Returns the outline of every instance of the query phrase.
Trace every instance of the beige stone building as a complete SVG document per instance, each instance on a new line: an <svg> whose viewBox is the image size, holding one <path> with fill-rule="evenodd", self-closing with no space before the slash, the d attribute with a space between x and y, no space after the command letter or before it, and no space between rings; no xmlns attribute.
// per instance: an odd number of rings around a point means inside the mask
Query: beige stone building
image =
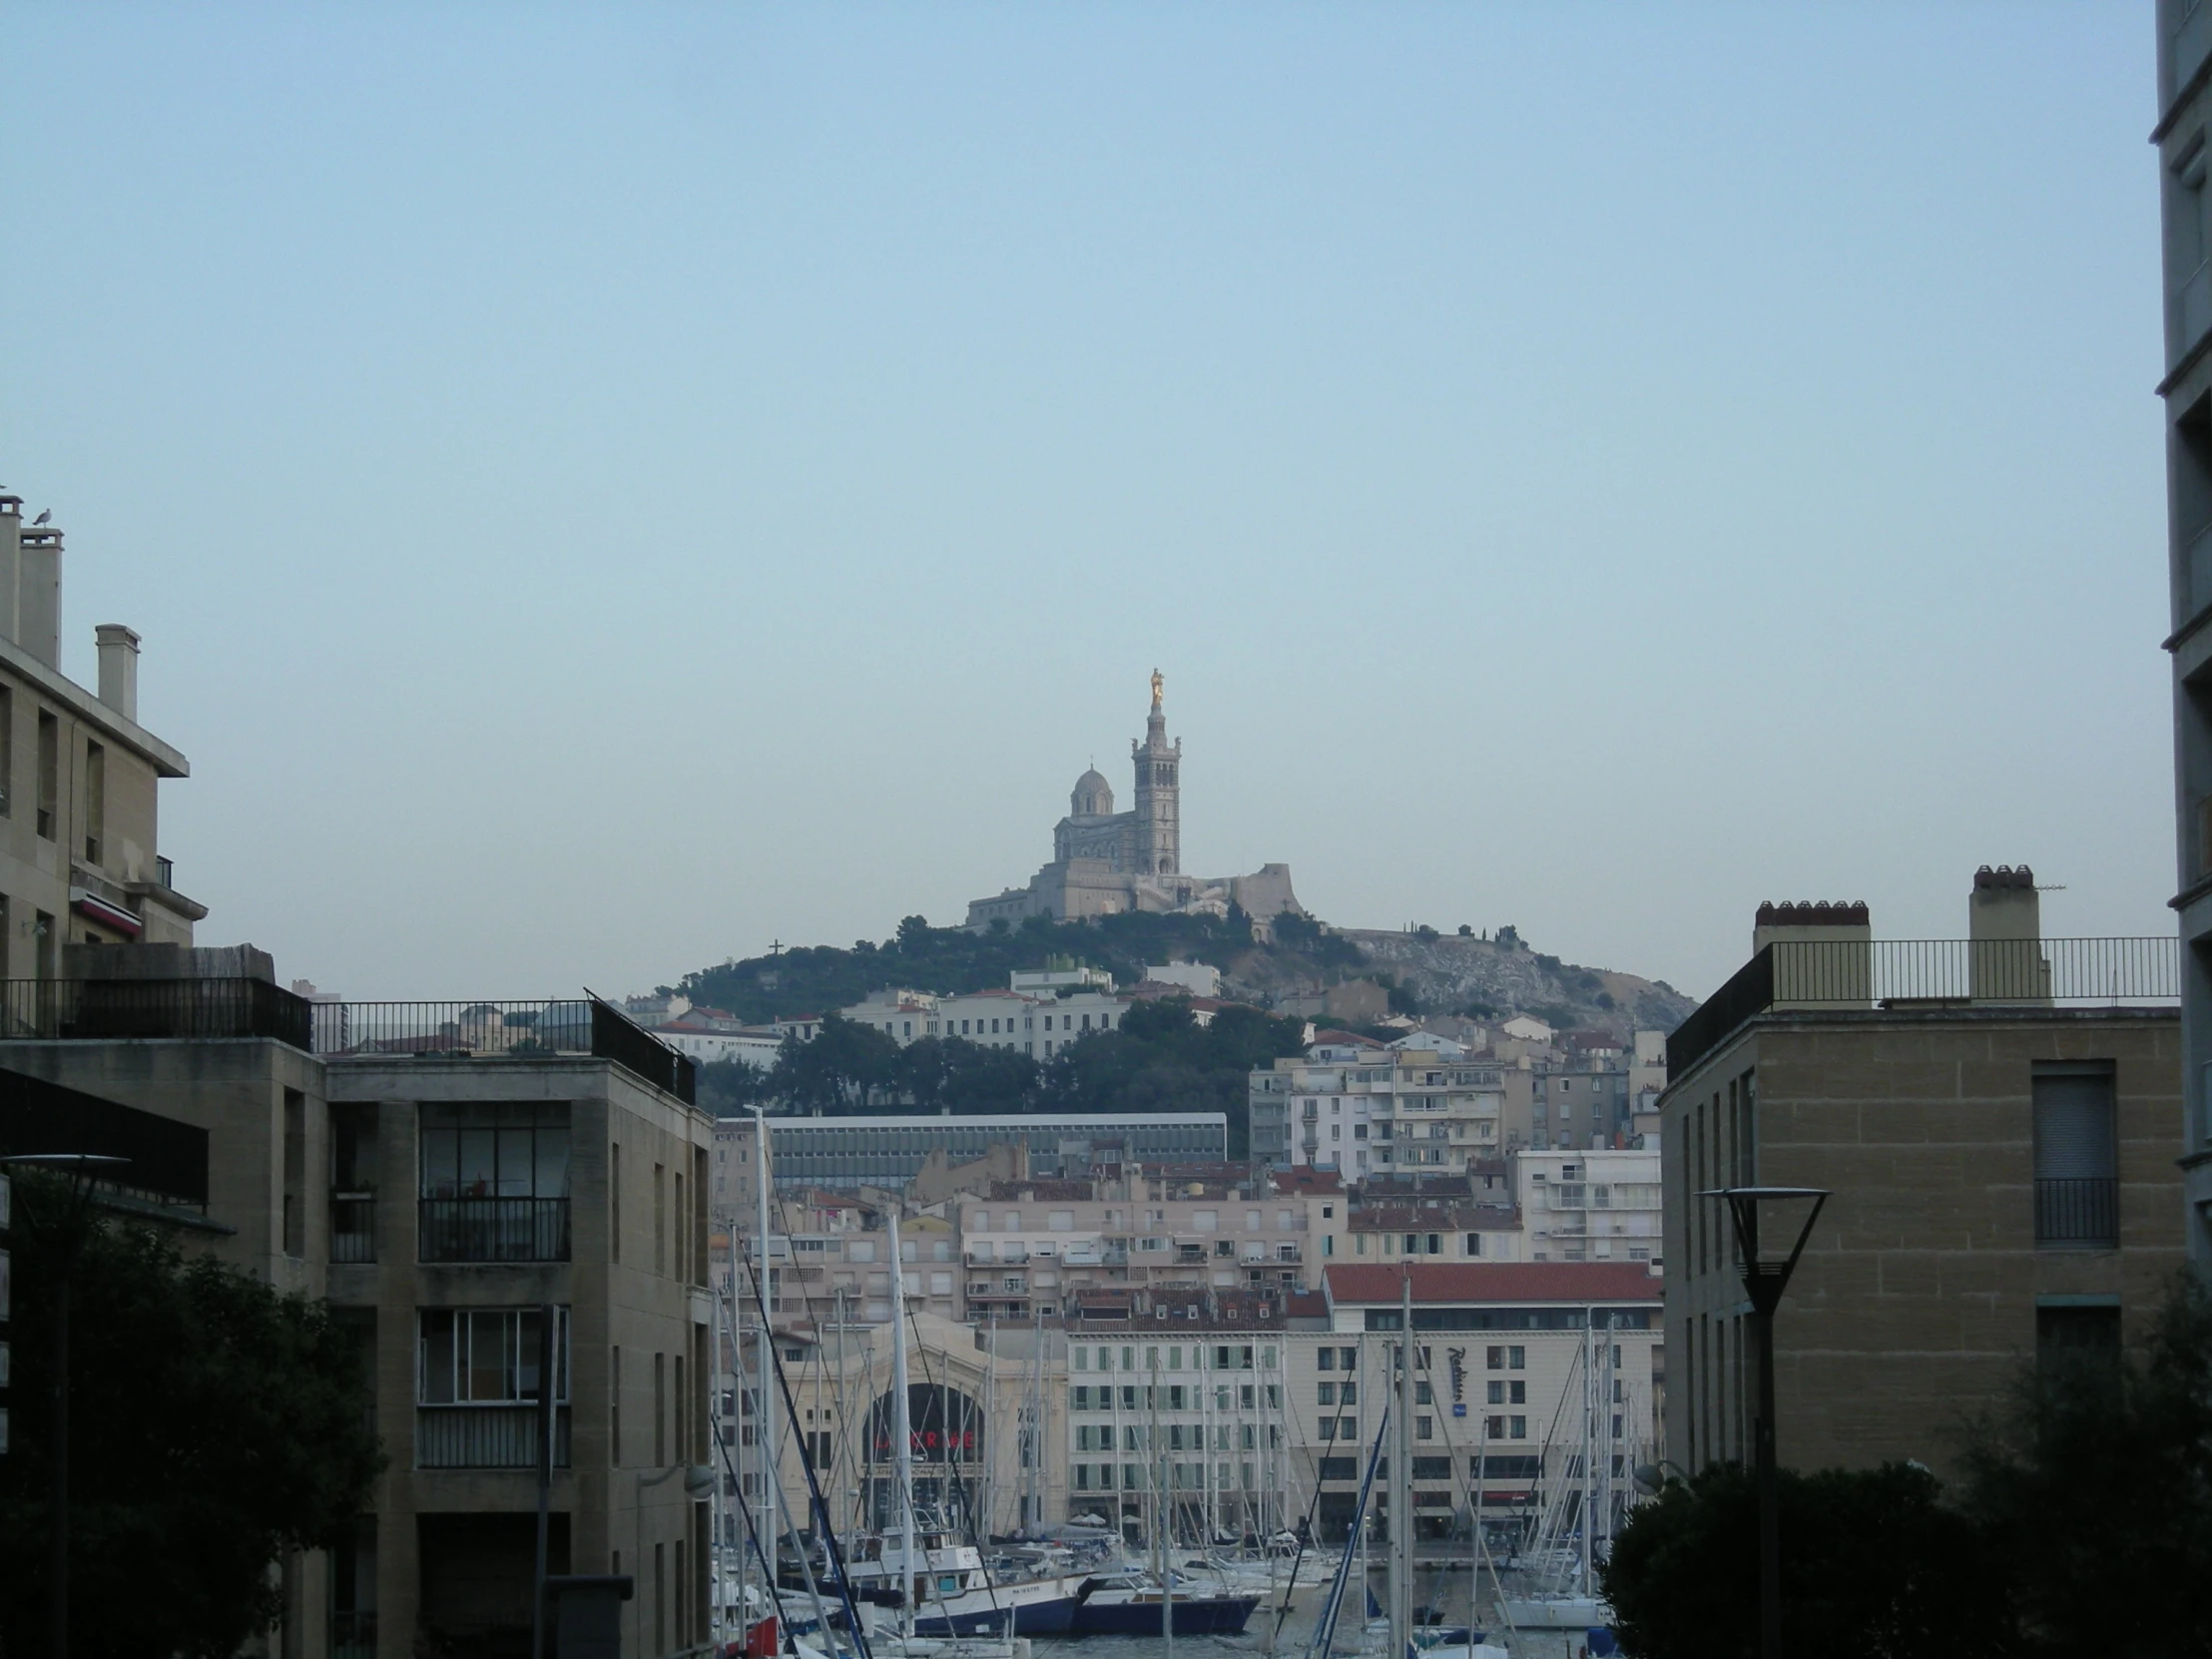
<svg viewBox="0 0 2212 1659"><path fill-rule="evenodd" d="M0 979L59 979L65 944L190 943L204 907L176 891L170 861L158 853L158 792L161 781L189 776L186 757L138 723L139 635L117 623L97 628L98 690L84 688L60 673L63 532L52 525L25 525L21 498L0 493ZM6 1011L18 1026L64 1018L50 999L17 990Z"/></svg>
<svg viewBox="0 0 2212 1659"><path fill-rule="evenodd" d="M67 955L80 1019L55 1037L0 1040L0 1067L206 1131L208 1190L195 1215L172 1216L183 1237L286 1290L323 1298L357 1332L373 1378L375 1421L391 1462L344 1547L283 1562L286 1614L271 1645L295 1659L503 1653L527 1648L536 1505L535 1440L539 1309L556 1308L552 1570L630 1573L638 1596L624 1607L625 1652L670 1655L707 1639L706 1407L712 1319L706 1284L709 1122L689 1101L689 1066L603 1004L311 1004L273 983L266 955L249 950L124 951L76 946ZM99 973L150 963L164 976L104 980Z"/></svg>
<svg viewBox="0 0 2212 1659"><path fill-rule="evenodd" d="M2041 939L2031 878L2025 868L1977 873L1966 940L1876 942L1863 906L1765 906L1750 963L1672 1036L1663 1114L1667 1348L1675 1383L1668 1392L1666 1455L1687 1467L1751 1457L1757 1368L1724 1205L1699 1194L1732 1185L1807 1186L1833 1191L1776 1322L1779 1456L1800 1468L1912 1458L1942 1468L1960 1415L1995 1397L2018 1363L2050 1344L2129 1339L2183 1254L2181 1071L2173 940Z"/></svg>

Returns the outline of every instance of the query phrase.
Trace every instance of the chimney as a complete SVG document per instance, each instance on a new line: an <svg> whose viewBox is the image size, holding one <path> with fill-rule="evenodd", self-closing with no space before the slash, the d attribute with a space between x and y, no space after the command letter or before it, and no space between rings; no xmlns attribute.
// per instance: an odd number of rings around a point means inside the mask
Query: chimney
<svg viewBox="0 0 2212 1659"><path fill-rule="evenodd" d="M140 652L140 636L127 626L115 623L96 626L98 669L98 699L127 720L137 722L138 663Z"/></svg>
<svg viewBox="0 0 2212 1659"><path fill-rule="evenodd" d="M1762 902L1755 915L1753 957L1773 945L1772 1006L1870 1006L1872 1001L1871 916L1866 901Z"/></svg>
<svg viewBox="0 0 2212 1659"><path fill-rule="evenodd" d="M13 642L17 633L17 595L21 557L22 499L11 494L0 493L0 637Z"/></svg>
<svg viewBox="0 0 2212 1659"><path fill-rule="evenodd" d="M2049 965L2040 950L2039 899L2030 866L1980 866L1974 873L1969 901L1969 997L1972 1002L2049 1002Z"/></svg>
<svg viewBox="0 0 2212 1659"><path fill-rule="evenodd" d="M27 653L49 667L58 669L61 569L63 534L57 527L28 527L21 531L15 642Z"/></svg>

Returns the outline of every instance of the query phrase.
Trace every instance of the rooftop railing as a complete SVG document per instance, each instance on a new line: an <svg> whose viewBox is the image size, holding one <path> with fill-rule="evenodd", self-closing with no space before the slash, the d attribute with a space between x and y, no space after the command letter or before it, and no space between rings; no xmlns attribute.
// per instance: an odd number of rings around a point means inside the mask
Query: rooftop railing
<svg viewBox="0 0 2212 1659"><path fill-rule="evenodd" d="M224 978L102 979L21 979L0 981L0 1037L19 1039L214 1039L271 1038L304 1050L310 1045L310 1002L270 981L247 977Z"/></svg>
<svg viewBox="0 0 2212 1659"><path fill-rule="evenodd" d="M1668 1036L1668 1075L1677 1080L1745 1021L1769 1010L1935 1009L1980 1007L2164 1005L2179 1002L2179 942L2172 936L2074 938L1906 940L1784 940L1767 945Z"/></svg>
<svg viewBox="0 0 2212 1659"><path fill-rule="evenodd" d="M691 1059L664 1044L611 1005L596 998L566 1000L496 1001L318 1002L311 1005L313 1051L332 1059L386 1059L406 1057L489 1059L521 1059L586 1054L611 1061L689 1104L695 1100L696 1067Z"/></svg>

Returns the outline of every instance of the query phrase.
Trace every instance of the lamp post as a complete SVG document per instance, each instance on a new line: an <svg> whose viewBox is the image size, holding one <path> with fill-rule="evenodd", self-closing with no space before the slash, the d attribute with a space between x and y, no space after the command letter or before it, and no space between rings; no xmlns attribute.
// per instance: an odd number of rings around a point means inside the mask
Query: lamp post
<svg viewBox="0 0 2212 1659"><path fill-rule="evenodd" d="M1793 1187L1740 1187L1706 1191L1700 1197L1724 1200L1729 1206L1740 1258L1740 1272L1752 1307L1759 1366L1759 1398L1755 1429L1760 1545L1760 1652L1763 1659L1781 1659L1781 1605L1773 1319L1830 1191ZM1768 1257L1761 1253L1760 1205L1807 1201L1812 1205L1786 1256Z"/></svg>
<svg viewBox="0 0 2212 1659"><path fill-rule="evenodd" d="M83 1224L95 1182L129 1163L128 1159L106 1155L53 1153L0 1156L0 1166L53 1170L68 1177L69 1202L63 1216L54 1309L52 1455L52 1528L49 1576L49 1652L52 1659L65 1659L68 1651L69 1427L69 1326L71 1275L83 1240Z"/></svg>

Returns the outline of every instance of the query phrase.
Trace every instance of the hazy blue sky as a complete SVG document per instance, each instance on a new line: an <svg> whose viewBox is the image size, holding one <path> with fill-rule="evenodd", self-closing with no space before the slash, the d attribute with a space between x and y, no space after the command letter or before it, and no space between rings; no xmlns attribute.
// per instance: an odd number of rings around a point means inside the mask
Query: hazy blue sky
<svg viewBox="0 0 2212 1659"><path fill-rule="evenodd" d="M90 680L92 624L127 620L145 633L142 715L195 763L166 793L162 841L213 942L253 939L294 973L358 996L636 990L772 940L845 943L1028 877L1092 758L1123 792L1155 665L1185 749L1185 868L1219 874L1287 860L1310 907L1342 924L1517 924L1537 947L1707 991L1739 962L1761 897L1866 897L1885 936L1955 936L1976 862L2032 861L2052 933L2170 931L2172 873L2150 5L1967 5L36 6L0 14L10 88L0 103L0 478L69 530L65 667Z"/></svg>

